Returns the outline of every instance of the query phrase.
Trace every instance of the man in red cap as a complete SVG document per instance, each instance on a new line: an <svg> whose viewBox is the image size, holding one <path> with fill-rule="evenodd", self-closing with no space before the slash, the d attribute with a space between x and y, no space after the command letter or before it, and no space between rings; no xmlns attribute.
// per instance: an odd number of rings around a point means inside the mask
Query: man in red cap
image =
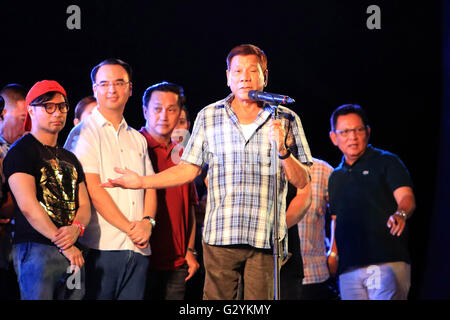
<svg viewBox="0 0 450 320"><path fill-rule="evenodd" d="M67 101L66 92L62 86L55 81L44 80L36 83L26 95L26 104L28 108L28 115L32 124L31 132L18 140L10 149L4 161L4 173L14 198L15 208L15 231L13 239L13 257L22 299L76 299L82 297L81 274L78 268L83 267L84 261L82 253L78 248L77 239L83 235L84 229L90 219L90 203L84 180L84 173L81 165L74 154L57 145L58 134L64 127L69 107ZM69 274L75 268L75 274Z"/></svg>

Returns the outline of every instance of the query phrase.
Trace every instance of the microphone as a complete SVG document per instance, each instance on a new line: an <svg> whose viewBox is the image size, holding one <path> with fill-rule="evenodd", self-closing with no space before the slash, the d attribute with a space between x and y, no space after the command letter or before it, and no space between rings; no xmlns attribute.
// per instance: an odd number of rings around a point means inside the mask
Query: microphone
<svg viewBox="0 0 450 320"><path fill-rule="evenodd" d="M268 102L269 103L290 104L295 103L295 100L287 96L276 94L254 90L252 90L248 92L248 96L251 100Z"/></svg>

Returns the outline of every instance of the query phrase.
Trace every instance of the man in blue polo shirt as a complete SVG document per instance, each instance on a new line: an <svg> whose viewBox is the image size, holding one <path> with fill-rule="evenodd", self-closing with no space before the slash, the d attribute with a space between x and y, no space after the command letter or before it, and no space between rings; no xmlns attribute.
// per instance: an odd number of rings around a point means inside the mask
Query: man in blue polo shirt
<svg viewBox="0 0 450 320"><path fill-rule="evenodd" d="M375 148L368 144L370 129L366 114L360 106L350 104L341 106L334 111L331 117L331 128L330 137L332 141L343 153L342 162L329 177L329 195L331 212L336 218L335 240L329 259L330 263L339 263L338 269L341 297L345 300L379 299L383 300L398 299L406 299L410 286L410 259L408 251L406 222L415 209L415 200L410 176L405 166L397 156L389 152Z"/></svg>

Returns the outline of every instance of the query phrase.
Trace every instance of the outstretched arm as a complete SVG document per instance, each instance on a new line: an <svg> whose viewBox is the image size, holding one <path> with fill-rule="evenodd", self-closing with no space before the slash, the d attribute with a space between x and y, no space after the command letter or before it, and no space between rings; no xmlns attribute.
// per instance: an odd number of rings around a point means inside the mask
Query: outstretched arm
<svg viewBox="0 0 450 320"><path fill-rule="evenodd" d="M179 165L172 167L154 175L146 176L140 176L132 170L127 169L115 168L115 171L122 174L121 177L114 179L108 179L108 182L101 184L100 187L108 188L119 187L126 189L163 189L181 185L191 182L199 175L202 168L196 165L184 162L181 162Z"/></svg>

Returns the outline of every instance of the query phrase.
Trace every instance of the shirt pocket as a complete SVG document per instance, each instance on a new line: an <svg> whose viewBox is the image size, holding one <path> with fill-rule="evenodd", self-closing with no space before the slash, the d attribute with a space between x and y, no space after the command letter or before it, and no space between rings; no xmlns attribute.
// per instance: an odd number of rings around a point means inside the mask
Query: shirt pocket
<svg viewBox="0 0 450 320"><path fill-rule="evenodd" d="M272 154L270 146L268 147L261 147L258 151L258 153L254 155L255 160L256 158L255 165L256 166L255 171L257 172L259 171L261 175L266 176L270 176L274 174L275 172L273 163L272 158Z"/></svg>

